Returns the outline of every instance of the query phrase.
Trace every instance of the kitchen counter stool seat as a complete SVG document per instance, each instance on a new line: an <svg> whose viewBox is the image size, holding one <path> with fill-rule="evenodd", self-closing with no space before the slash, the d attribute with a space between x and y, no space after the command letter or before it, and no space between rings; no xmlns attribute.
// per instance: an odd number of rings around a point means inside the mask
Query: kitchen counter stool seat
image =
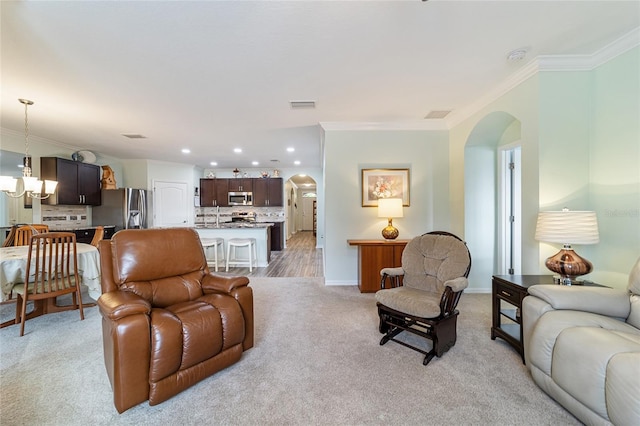
<svg viewBox="0 0 640 426"><path fill-rule="evenodd" d="M225 260L224 238L201 238L201 243L204 249L207 262L208 266L213 266L217 272L220 265L220 262L224 262ZM213 249L213 258L208 257L208 253L212 247Z"/></svg>
<svg viewBox="0 0 640 426"><path fill-rule="evenodd" d="M251 273L254 262L255 262L257 268L257 257L256 238L232 238L227 241L226 270L228 272L230 266L249 266L249 270ZM237 258L237 247L248 247L248 258Z"/></svg>

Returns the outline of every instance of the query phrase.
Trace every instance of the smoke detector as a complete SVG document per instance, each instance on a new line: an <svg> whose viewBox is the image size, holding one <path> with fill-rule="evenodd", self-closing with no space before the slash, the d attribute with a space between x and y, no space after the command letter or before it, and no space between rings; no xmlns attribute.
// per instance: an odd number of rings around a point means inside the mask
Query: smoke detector
<svg viewBox="0 0 640 426"><path fill-rule="evenodd" d="M507 60L511 62L515 62L523 60L526 56L527 52L527 48L521 48L512 51L507 54Z"/></svg>

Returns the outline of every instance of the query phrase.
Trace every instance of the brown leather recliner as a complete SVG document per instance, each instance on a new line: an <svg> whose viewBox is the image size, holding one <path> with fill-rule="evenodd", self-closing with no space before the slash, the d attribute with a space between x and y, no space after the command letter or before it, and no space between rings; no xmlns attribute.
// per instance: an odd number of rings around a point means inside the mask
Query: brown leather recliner
<svg viewBox="0 0 640 426"><path fill-rule="evenodd" d="M159 404L203 379L237 362L244 351L253 346L253 295L247 277L224 277L210 273L198 234L190 228L173 228L167 229L121 230L110 240L103 240L100 244L102 296L97 300L102 317L104 355L107 372L113 389L115 407L120 413L148 399L150 405Z"/></svg>

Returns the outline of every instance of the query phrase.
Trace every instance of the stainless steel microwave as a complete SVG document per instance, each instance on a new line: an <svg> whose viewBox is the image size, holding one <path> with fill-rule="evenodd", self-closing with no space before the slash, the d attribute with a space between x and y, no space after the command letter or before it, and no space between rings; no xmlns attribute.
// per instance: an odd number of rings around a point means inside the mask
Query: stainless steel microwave
<svg viewBox="0 0 640 426"><path fill-rule="evenodd" d="M252 192L228 192L228 204L234 206L253 206L253 199Z"/></svg>

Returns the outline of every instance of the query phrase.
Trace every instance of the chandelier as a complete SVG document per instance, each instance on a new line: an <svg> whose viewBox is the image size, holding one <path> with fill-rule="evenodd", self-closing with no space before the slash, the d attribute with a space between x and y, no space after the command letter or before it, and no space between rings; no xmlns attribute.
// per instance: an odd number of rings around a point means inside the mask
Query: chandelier
<svg viewBox="0 0 640 426"><path fill-rule="evenodd" d="M29 139L28 114L27 110L29 105L33 105L33 101L25 99L19 99L20 103L24 104L25 110L25 156L23 160L22 181L22 191L18 194L18 179L10 176L0 176L0 190L4 192L7 196L14 198L19 198L26 194L29 197L37 199L45 199L55 192L58 182L51 180L44 180L44 195L42 195L43 187L43 181L32 175L32 159L29 153Z"/></svg>

